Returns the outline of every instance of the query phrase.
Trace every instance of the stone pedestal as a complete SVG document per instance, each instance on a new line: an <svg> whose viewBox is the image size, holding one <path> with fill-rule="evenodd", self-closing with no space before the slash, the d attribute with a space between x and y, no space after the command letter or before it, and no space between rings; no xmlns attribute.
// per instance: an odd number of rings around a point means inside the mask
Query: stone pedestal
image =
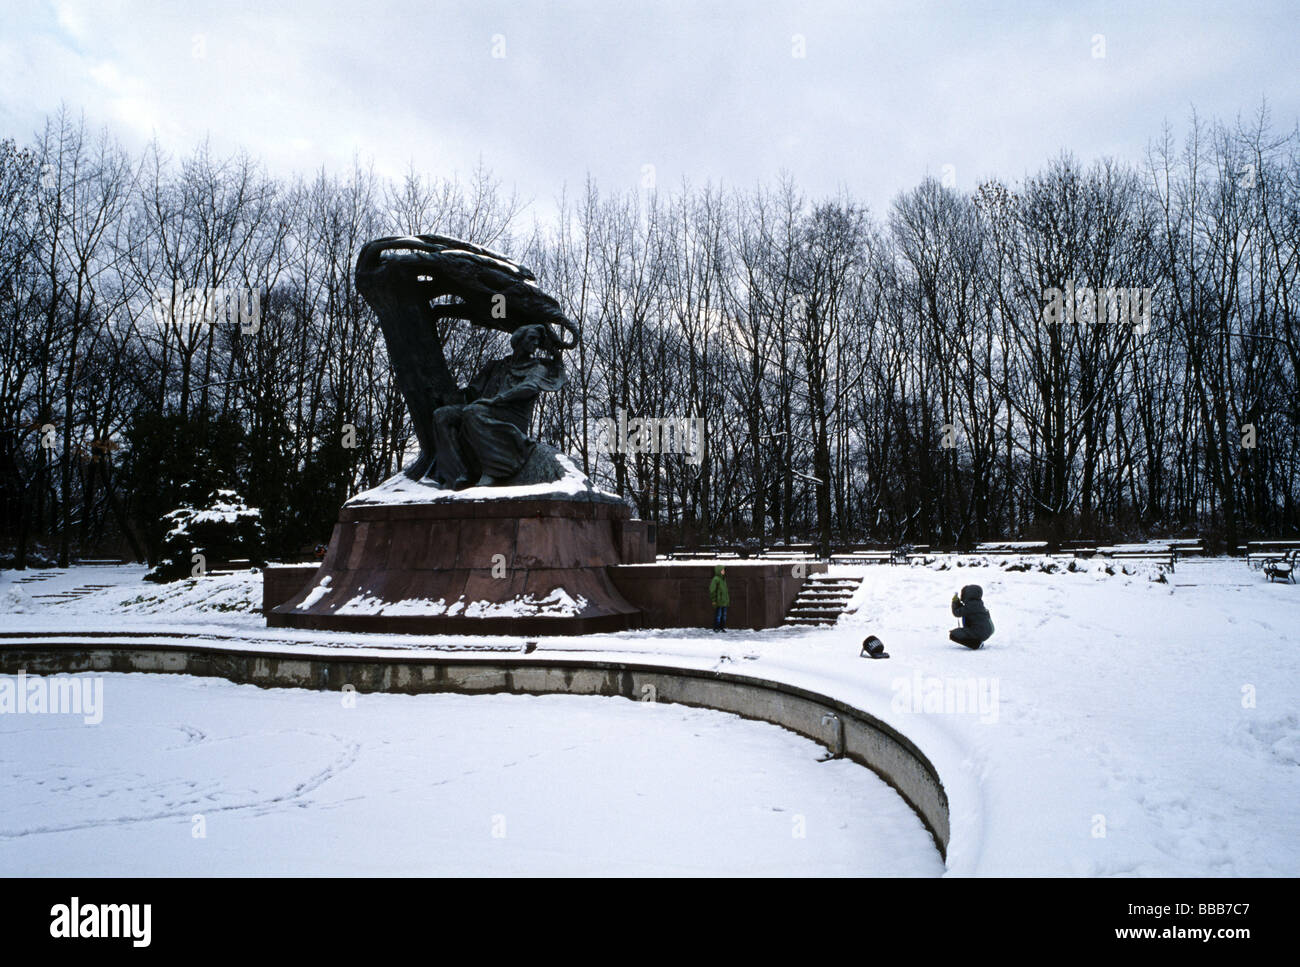
<svg viewBox="0 0 1300 967"><path fill-rule="evenodd" d="M316 629L433 634L528 635L579 634L620 630L642 625L640 609L630 604L610 581L609 566L655 560L653 525L632 518L628 505L615 499L595 499L591 494L418 502L350 503L342 508L324 561L299 592L266 613L268 626Z"/></svg>

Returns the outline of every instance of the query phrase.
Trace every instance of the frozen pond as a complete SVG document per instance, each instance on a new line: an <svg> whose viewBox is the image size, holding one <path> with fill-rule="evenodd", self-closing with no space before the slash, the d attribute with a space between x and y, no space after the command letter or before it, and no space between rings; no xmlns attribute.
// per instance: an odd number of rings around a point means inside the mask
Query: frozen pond
<svg viewBox="0 0 1300 967"><path fill-rule="evenodd" d="M0 871L7 875L383 874L409 875L622 874L940 875L944 868L929 833L902 799L871 772L847 760L823 761L825 749L784 729L718 712L613 698L357 694L352 708L342 693L262 689L212 679L116 674L103 676L103 722L88 726L75 714L0 714Z"/></svg>

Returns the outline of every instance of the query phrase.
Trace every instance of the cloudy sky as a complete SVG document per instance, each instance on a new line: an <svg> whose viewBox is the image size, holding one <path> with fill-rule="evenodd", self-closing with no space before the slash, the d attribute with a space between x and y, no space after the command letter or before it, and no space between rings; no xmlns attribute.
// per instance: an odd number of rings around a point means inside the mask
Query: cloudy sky
<svg viewBox="0 0 1300 967"><path fill-rule="evenodd" d="M1047 1L947 3L721 2L410 0L406 2L146 2L0 0L0 135L27 138L61 102L110 128L133 149L155 135L172 152L185 152L206 135L222 151L244 146L278 172L347 168L355 155L388 175L415 166L438 174L467 173L479 158L545 212L565 184L576 190L589 173L606 189L639 186L650 164L660 187L688 180L748 186L787 171L815 195L844 187L877 208L927 174L952 177L965 189L991 173L1015 180L1065 147L1087 160L1106 154L1138 160L1166 120L1184 132L1191 109L1228 120L1251 115L1266 99L1277 127L1290 129L1300 116L1300 3L1289 2L1057 3Z"/></svg>

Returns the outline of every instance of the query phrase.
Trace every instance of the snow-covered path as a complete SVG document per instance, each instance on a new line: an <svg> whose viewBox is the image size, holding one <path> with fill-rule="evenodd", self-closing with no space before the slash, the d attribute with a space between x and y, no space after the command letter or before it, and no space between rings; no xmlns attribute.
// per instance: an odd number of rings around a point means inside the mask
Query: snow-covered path
<svg viewBox="0 0 1300 967"><path fill-rule="evenodd" d="M1153 583L1143 574L1006 572L997 566L955 567L950 559L925 567L836 568L867 578L851 605L856 609L832 629L755 632L651 631L542 641L541 653L613 656L731 670L785 680L849 702L899 727L933 760L948 790L953 812L949 870L958 874L1297 875L1300 860L1300 586L1268 583L1238 560L1181 561L1170 584ZM240 612L238 601L257 599L256 582L237 577L159 589L135 583L62 605L20 607L27 613L3 615L7 629L171 630L239 636L250 647L301 647L372 651L402 648L449 650L518 645L501 639L339 635L264 629L258 616ZM949 596L965 583L981 583L998 632L983 650L973 653L947 642ZM983 700L965 711L932 707L919 699L944 689ZM893 658L878 663L857 658L858 643L868 632L881 636Z"/></svg>

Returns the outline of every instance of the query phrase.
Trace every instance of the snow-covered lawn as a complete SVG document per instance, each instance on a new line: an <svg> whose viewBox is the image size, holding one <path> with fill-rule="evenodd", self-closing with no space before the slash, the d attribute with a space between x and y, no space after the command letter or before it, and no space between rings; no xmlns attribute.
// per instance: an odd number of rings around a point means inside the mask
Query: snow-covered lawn
<svg viewBox="0 0 1300 967"><path fill-rule="evenodd" d="M265 624L252 610L261 606L261 581L259 572L242 572L156 585L142 580L149 569L144 565L116 566L80 566L67 569L30 569L24 572L0 571L0 616L24 615L23 627L37 627L33 622L84 629L104 628L104 617L124 617L160 620L175 625L178 616L188 618L211 614L248 628Z"/></svg>
<svg viewBox="0 0 1300 967"><path fill-rule="evenodd" d="M0 715L0 872L6 875L392 874L404 875L621 874L940 875L944 867L930 835L903 801L875 775L846 760L823 761L823 748L782 728L712 711L610 698L566 696L353 695L351 708L339 692L263 689L204 678L113 674L104 681L104 720L93 727L72 716Z"/></svg>
<svg viewBox="0 0 1300 967"><path fill-rule="evenodd" d="M1300 865L1300 586L1269 583L1239 560L1187 560L1164 585L1139 574L1007 572L998 566L958 567L941 558L928 567L836 567L833 572L866 577L849 613L833 629L754 632L654 631L543 640L538 654L574 652L733 670L792 682L850 702L899 727L932 759L945 783L953 809L949 871L959 874L1297 875ZM260 599L255 577L215 578L158 589L119 569L126 584L62 604L10 607L10 574L0 577L0 617L8 630L181 630L198 635L236 636L232 646L370 651L406 648L468 651L519 645L506 639L323 634L264 628L259 616L225 608ZM998 633L975 653L948 642L949 597L965 583L980 583ZM867 633L879 634L893 658L874 662L857 658L858 644ZM51 577L51 583L107 583L102 567ZM534 797L568 797L572 783L558 791L544 784L532 789ZM270 709L279 693L256 692ZM38 582L22 586L26 595L42 591ZM557 716L560 733L577 731ZM974 702L959 710L957 696Z"/></svg>
<svg viewBox="0 0 1300 967"><path fill-rule="evenodd" d="M866 582L847 627L880 634L900 664L891 670L871 666L857 675L874 711L884 699L883 685L901 675L959 682L982 679L997 686L997 720L984 724L978 714L925 714L891 708L889 718L927 749L923 732L945 732L978 790L982 816L970 822L971 840L979 842L977 855L949 858L982 873L1050 873L1166 875L1298 875L1300 862L1300 587L1269 584L1238 560L1180 562L1170 585L1091 575L1006 574L989 569L880 569ZM943 633L956 622L945 614L948 597L964 583L980 583L998 631L983 650L974 653L947 642ZM954 775L955 758L945 753L940 775ZM834 665L847 678L851 662L837 657Z"/></svg>

